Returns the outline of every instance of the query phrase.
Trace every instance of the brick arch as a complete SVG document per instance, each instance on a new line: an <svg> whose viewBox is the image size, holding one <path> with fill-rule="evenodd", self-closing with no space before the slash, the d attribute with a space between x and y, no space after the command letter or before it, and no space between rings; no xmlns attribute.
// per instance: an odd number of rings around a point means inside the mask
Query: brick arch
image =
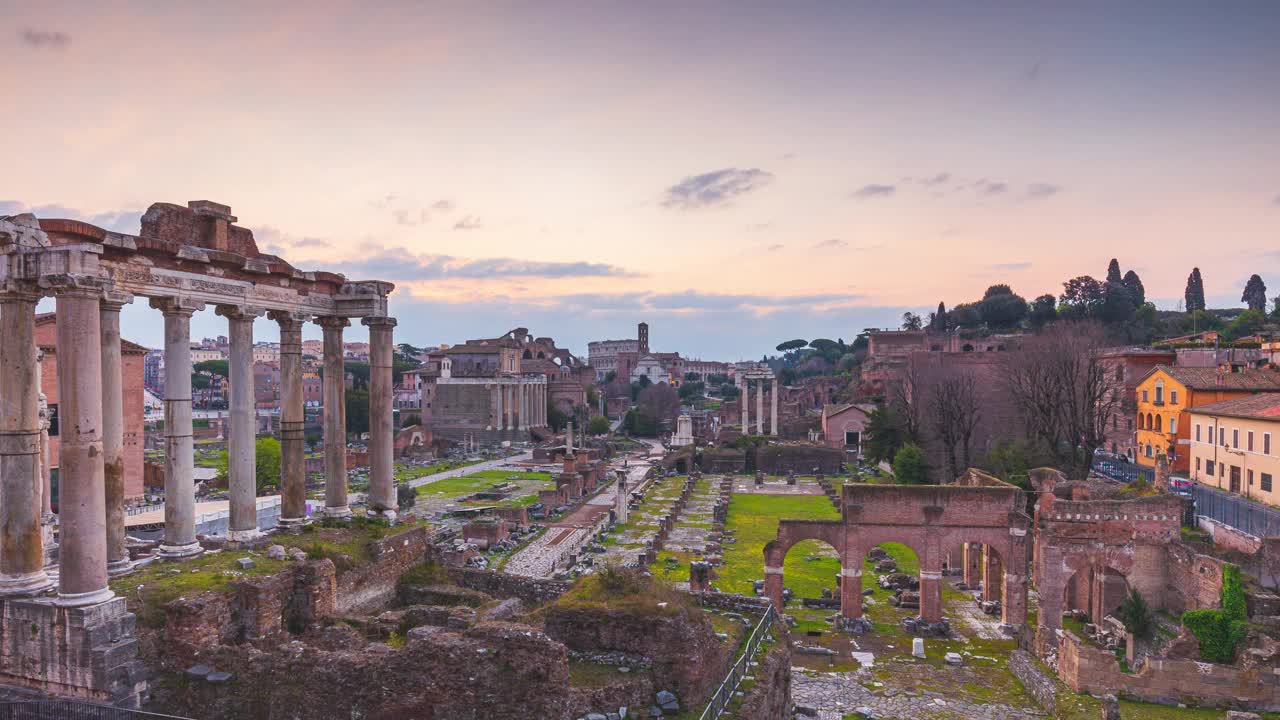
<svg viewBox="0 0 1280 720"><path fill-rule="evenodd" d="M847 559L844 526L838 521L806 520L783 520L779 524L778 536L764 546L765 572L765 593L779 611L783 608L783 590L785 583L783 568L786 555L796 543L807 540L823 542L836 550L841 566L841 613L847 617L857 617L861 615L861 596L850 598L843 590L847 582L846 573L850 571Z"/></svg>

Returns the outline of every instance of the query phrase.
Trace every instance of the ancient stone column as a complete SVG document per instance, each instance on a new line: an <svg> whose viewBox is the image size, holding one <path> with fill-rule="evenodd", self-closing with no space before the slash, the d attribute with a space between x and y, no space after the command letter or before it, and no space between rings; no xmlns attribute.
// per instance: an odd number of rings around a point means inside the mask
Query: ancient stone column
<svg viewBox="0 0 1280 720"><path fill-rule="evenodd" d="M59 289L56 299L58 363L59 427L60 434L59 519L61 538L58 604L69 606L93 605L110 599L115 596L108 586L107 562L106 497L104 486L103 405L100 300L103 291L89 282Z"/></svg>
<svg viewBox="0 0 1280 720"><path fill-rule="evenodd" d="M108 575L115 576L125 574L134 569L125 546L125 513L123 373L120 328L120 313L124 305L134 300L130 294L108 290L100 303L102 385L103 451L105 494L105 514Z"/></svg>
<svg viewBox="0 0 1280 720"><path fill-rule="evenodd" d="M965 542L963 546L963 582L971 588L975 588L982 579L982 547L980 543Z"/></svg>
<svg viewBox="0 0 1280 720"><path fill-rule="evenodd" d="M841 615L846 618L862 618L862 576L861 557L847 561L847 566L842 558L840 590Z"/></svg>
<svg viewBox="0 0 1280 720"><path fill-rule="evenodd" d="M228 319L230 406L229 418L231 426L228 437L229 529L226 537L233 542L250 541L262 534L258 527L257 508L256 445L256 404L253 362L253 323L259 312L235 306L221 305L215 311Z"/></svg>
<svg viewBox="0 0 1280 720"><path fill-rule="evenodd" d="M495 410L494 415L493 429L499 431L503 429L503 402L502 388L501 384L495 381L493 393L494 395Z"/></svg>
<svg viewBox="0 0 1280 720"><path fill-rule="evenodd" d="M756 407L755 411L756 415L756 426L758 435L764 435L764 420L763 415L764 411L763 398L765 381L762 379L757 381Z"/></svg>
<svg viewBox="0 0 1280 720"><path fill-rule="evenodd" d="M1001 599L1003 571L1002 563L990 546L984 546L984 567L982 597L983 601L996 601Z"/></svg>
<svg viewBox="0 0 1280 720"><path fill-rule="evenodd" d="M0 295L0 444L0 532L4 533L0 547L0 595L13 596L39 593L51 587L52 581L43 570L44 560L42 529L43 480L40 466L41 438L39 411L39 364L34 337L35 306L39 296L34 293Z"/></svg>
<svg viewBox="0 0 1280 720"><path fill-rule="evenodd" d="M348 503L348 479L346 461L345 385L343 330L351 324L347 318L327 317L316 321L323 329L323 427L325 462L325 516L333 518L347 518L352 516Z"/></svg>
<svg viewBox="0 0 1280 720"><path fill-rule="evenodd" d="M750 432L749 408L750 394L750 381L744 378L740 386L740 403L742 426L742 434L747 436Z"/></svg>
<svg viewBox="0 0 1280 720"><path fill-rule="evenodd" d="M303 318L293 313L273 311L268 316L280 326L281 411L280 415L281 471L280 477L281 497L281 514L277 522L278 527L291 530L299 528L308 522L306 508L304 432L305 412L302 382L302 353L301 349Z"/></svg>
<svg viewBox="0 0 1280 720"><path fill-rule="evenodd" d="M152 298L150 305L163 312L165 331L165 385L164 389L165 479L165 521L164 536L158 552L162 557L175 558L189 557L203 552L195 536L195 498L191 379L192 365L190 350L190 319L195 311L203 309L203 304L180 298Z"/></svg>
<svg viewBox="0 0 1280 720"><path fill-rule="evenodd" d="M393 335L396 320L388 317L364 317L361 322L369 327L370 363L370 432L369 449L370 465L369 514L395 522L397 503L393 463L393 415L392 411L393 387L392 377Z"/></svg>
<svg viewBox="0 0 1280 720"><path fill-rule="evenodd" d="M777 436L778 432L779 393L779 388L776 376L771 382L771 401L772 405L770 419L770 435Z"/></svg>
<svg viewBox="0 0 1280 720"><path fill-rule="evenodd" d="M508 430L516 430L516 422L515 413L516 399L515 386L508 384L503 386L506 393L506 410L505 425Z"/></svg>
<svg viewBox="0 0 1280 720"><path fill-rule="evenodd" d="M920 568L919 574L920 615L927 623L936 623L942 618L942 551L939 537L931 532L925 539L923 550L918 557Z"/></svg>

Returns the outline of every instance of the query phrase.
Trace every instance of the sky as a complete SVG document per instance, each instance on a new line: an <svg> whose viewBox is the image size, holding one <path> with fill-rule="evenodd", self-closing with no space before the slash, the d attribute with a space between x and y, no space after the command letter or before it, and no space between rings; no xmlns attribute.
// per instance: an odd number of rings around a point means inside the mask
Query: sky
<svg viewBox="0 0 1280 720"><path fill-rule="evenodd" d="M1138 273L1159 307L1176 308L1191 267L1200 266L1211 305L1237 308L1246 277L1255 272L1280 292L1280 2L1125 2L587 2L0 2L0 91L7 102L0 120L0 212L83 219L129 233L149 203L207 199L229 205L262 247L300 267L393 281L397 340L429 346L526 327L584 355L588 340L633 337L636 322L649 322L652 348L704 359L754 359L788 338L851 338L866 327L895 327L903 314L980 298L987 285L1003 281L1028 298L1061 291L1063 280L1088 273L1101 278L1111 257ZM162 344L161 315L137 303L123 314L125 336L152 347ZM192 320L195 337L226 333L210 309ZM263 320L257 337L273 341L279 332Z"/></svg>

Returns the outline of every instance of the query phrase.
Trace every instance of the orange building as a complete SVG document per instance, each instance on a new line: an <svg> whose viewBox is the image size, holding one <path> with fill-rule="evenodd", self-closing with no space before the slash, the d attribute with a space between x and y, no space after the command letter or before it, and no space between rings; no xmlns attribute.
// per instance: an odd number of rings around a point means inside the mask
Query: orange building
<svg viewBox="0 0 1280 720"><path fill-rule="evenodd" d="M1245 397L1255 393L1280 392L1280 372L1258 369L1246 369L1233 372L1225 369L1157 365L1137 384L1135 425L1139 464L1154 468L1156 458L1162 454L1168 456L1171 470L1175 472L1188 473L1190 468L1190 434L1187 410L1208 404Z"/></svg>

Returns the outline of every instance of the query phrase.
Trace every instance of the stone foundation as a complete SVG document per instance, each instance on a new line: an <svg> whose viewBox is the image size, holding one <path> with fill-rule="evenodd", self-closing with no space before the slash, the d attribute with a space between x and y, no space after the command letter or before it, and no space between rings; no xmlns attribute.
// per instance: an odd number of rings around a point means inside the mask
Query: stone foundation
<svg viewBox="0 0 1280 720"><path fill-rule="evenodd" d="M148 688L146 667L138 660L138 641L133 634L136 618L127 610L125 598L116 598L96 605L71 608L61 607L46 599L9 599L0 601L0 681L55 694L108 702L125 707L139 707L146 697Z"/></svg>

